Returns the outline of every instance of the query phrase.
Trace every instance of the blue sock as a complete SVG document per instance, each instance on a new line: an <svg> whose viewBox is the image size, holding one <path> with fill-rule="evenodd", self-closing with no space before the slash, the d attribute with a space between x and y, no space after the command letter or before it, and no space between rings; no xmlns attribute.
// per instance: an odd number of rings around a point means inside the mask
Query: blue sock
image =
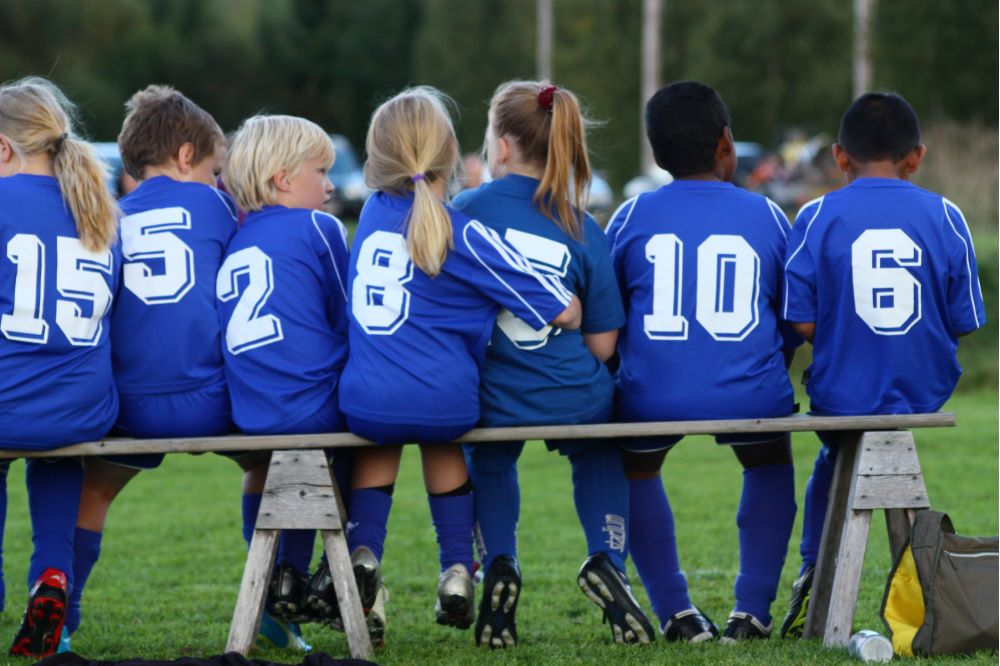
<svg viewBox="0 0 1000 666"><path fill-rule="evenodd" d="M262 493L250 493L242 495L242 531L243 537L249 548L252 539L256 521L262 499Z"/></svg>
<svg viewBox="0 0 1000 666"><path fill-rule="evenodd" d="M629 480L629 528L630 542L629 551L661 625L678 612L691 608L686 579L681 570L677 550L673 514L661 480L659 477L652 479Z"/></svg>
<svg viewBox="0 0 1000 666"><path fill-rule="evenodd" d="M10 463L9 461L5 461L0 464L0 611L4 610L5 600L5 585L3 573L3 543L7 510L7 479Z"/></svg>
<svg viewBox="0 0 1000 666"><path fill-rule="evenodd" d="M351 511L347 527L347 539L349 551L353 552L357 547L364 546L370 549L378 561L382 559L389 515L392 504L392 496L381 490L370 488L355 489L350 492L350 501Z"/></svg>
<svg viewBox="0 0 1000 666"><path fill-rule="evenodd" d="M278 563L291 565L298 573L303 575L308 574L314 547L316 533L316 529L286 529L281 531L279 541Z"/></svg>
<svg viewBox="0 0 1000 666"><path fill-rule="evenodd" d="M620 571L625 572L626 539L629 502L629 489L618 450L613 446L601 445L570 455L574 500L578 516L586 538L589 556L604 551Z"/></svg>
<svg viewBox="0 0 1000 666"><path fill-rule="evenodd" d="M828 504L837 449L830 447L824 442L816 459L813 472L806 486L802 534L800 549L802 564L798 575L802 575L809 566L816 566Z"/></svg>
<svg viewBox="0 0 1000 666"><path fill-rule="evenodd" d="M462 494L450 495L428 495L431 515L438 541L441 572L457 563L463 564L471 574L473 559L472 537L473 527L474 501L472 492Z"/></svg>
<svg viewBox="0 0 1000 666"><path fill-rule="evenodd" d="M76 632L82 617L82 596L86 583L93 568L99 558L102 538L102 533L77 527L75 531L74 546L74 558L73 571L74 585L69 599L65 622L65 630L71 634Z"/></svg>
<svg viewBox="0 0 1000 666"><path fill-rule="evenodd" d="M67 576L71 590L73 585L74 538L78 514L83 475L83 469L79 459L60 459L49 462L31 458L26 464L26 478L32 527L33 550L28 573L28 583L29 589L47 568L55 568Z"/></svg>
<svg viewBox="0 0 1000 666"><path fill-rule="evenodd" d="M740 569L734 588L736 602L735 611L750 613L766 626L771 622L770 607L775 597L793 526L796 509L794 497L794 472L791 464L752 467L744 470L742 494L737 515L740 552Z"/></svg>
<svg viewBox="0 0 1000 666"><path fill-rule="evenodd" d="M466 445L465 449L470 478L474 491L473 495L475 522L479 538L483 568L487 571L495 556L506 555L517 556L516 532L520 511L520 492L518 479L517 460L525 443L521 442L506 444Z"/></svg>

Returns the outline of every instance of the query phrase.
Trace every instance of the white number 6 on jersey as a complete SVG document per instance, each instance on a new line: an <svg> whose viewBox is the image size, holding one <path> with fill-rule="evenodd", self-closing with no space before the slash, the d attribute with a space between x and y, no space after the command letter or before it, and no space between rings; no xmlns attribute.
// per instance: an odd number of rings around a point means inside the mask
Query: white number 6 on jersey
<svg viewBox="0 0 1000 666"><path fill-rule="evenodd" d="M852 274L855 308L858 315L874 333L881 335L904 335L921 319L921 284L906 268L922 265L922 250L902 229L870 229L863 232L852 245Z"/></svg>

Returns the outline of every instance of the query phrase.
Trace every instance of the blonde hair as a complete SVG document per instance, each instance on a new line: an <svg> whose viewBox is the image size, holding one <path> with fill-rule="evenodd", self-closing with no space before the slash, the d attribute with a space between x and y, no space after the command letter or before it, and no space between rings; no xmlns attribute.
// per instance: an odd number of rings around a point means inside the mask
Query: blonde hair
<svg viewBox="0 0 1000 666"><path fill-rule="evenodd" d="M458 144L447 107L452 101L446 95L431 87L422 86L404 90L380 106L373 114L368 131L366 143L367 160L364 166L365 182L370 188L398 195L414 192L414 202L406 223L407 247L412 260L419 268L432 277L439 273L453 242L451 218L443 203L432 191L430 183L440 180L447 182L453 175L457 164Z"/></svg>
<svg viewBox="0 0 1000 666"><path fill-rule="evenodd" d="M591 173L584 131L590 123L583 114L577 98L572 92L553 86L548 81L511 81L502 84L496 89L490 104L490 129L497 138L507 136L513 138L527 162L544 168L543 175L533 197L533 202L544 215L555 222L570 236L578 239L582 237L583 216L581 211L591 183Z"/></svg>
<svg viewBox="0 0 1000 666"><path fill-rule="evenodd" d="M116 237L118 207L107 185L107 169L90 144L76 136L73 125L75 107L55 85L43 78L29 77L0 86L0 131L11 143L15 154L20 158L44 154L51 156L53 171L63 197L75 222L78 235L83 246L90 251L106 251Z"/></svg>
<svg viewBox="0 0 1000 666"><path fill-rule="evenodd" d="M289 177L294 177L308 160L318 159L331 166L335 159L335 150L329 135L318 125L304 118L284 115L256 115L245 120L232 139L227 151L223 168L223 181L241 209L248 212L257 211L276 202L276 194L273 178L279 171L286 170Z"/></svg>

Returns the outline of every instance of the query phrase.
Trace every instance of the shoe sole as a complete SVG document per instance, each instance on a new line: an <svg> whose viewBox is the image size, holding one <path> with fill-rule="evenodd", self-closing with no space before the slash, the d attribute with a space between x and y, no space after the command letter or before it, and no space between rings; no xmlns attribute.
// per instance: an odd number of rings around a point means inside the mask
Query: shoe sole
<svg viewBox="0 0 1000 666"><path fill-rule="evenodd" d="M10 650L11 655L41 658L55 654L58 648L62 629L64 624L66 607L64 602L50 597L40 597L32 600L21 628L18 633Z"/></svg>
<svg viewBox="0 0 1000 666"><path fill-rule="evenodd" d="M436 623L446 626L452 626L462 630L467 629L472 625L472 601L461 595L454 594L439 598L440 610L436 611Z"/></svg>
<svg viewBox="0 0 1000 666"><path fill-rule="evenodd" d="M376 569L370 569L360 564L353 567L353 571L364 614L367 616L374 604L380 580L380 572Z"/></svg>
<svg viewBox="0 0 1000 666"><path fill-rule="evenodd" d="M620 644L648 644L652 642L653 631L641 610L629 599L624 600L617 598L610 588L617 587L617 582L610 585L597 571L587 571L578 577L577 582L582 592L596 605L604 611L604 616L611 626L614 642Z"/></svg>
<svg viewBox="0 0 1000 666"><path fill-rule="evenodd" d="M520 591L518 582L510 578L498 580L490 591L484 590L484 595L480 610L480 620L477 624L477 644L483 647L488 647L492 649L501 649L517 646L516 631L512 633L509 628L515 626L516 603Z"/></svg>

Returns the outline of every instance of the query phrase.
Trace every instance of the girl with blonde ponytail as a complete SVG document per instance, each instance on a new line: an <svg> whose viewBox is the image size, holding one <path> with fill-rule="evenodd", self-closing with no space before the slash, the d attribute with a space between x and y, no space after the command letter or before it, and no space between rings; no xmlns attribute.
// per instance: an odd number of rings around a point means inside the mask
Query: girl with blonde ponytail
<svg viewBox="0 0 1000 666"><path fill-rule="evenodd" d="M431 87L407 89L378 107L371 120L367 141L366 182L376 191L363 208L351 251L349 282L349 353L340 382L340 402L349 430L384 446L358 450L352 483L348 542L364 608L370 608L380 583L380 566L393 487L400 462L402 443L420 442L427 491L439 545L441 576L437 590L436 621L463 629L471 626L475 611L471 576L473 502L462 449L454 442L479 421L479 374L498 309L509 308L536 330L553 325L575 329L579 324L579 301L555 278L538 273L512 246L482 224L451 208L443 199L459 153L447 106L449 99Z"/></svg>
<svg viewBox="0 0 1000 666"><path fill-rule="evenodd" d="M456 197L455 206L513 244L540 271L558 277L584 300L581 330L530 329L516 312L502 311L493 332L481 380L481 425L488 426L601 423L611 418L614 386L604 362L614 353L618 330L626 320L604 233L581 206L591 178L585 138L586 122L574 93L542 81L511 81L498 86L490 105L485 154L494 180ZM589 552L576 581L585 594L601 608L616 642L647 643L655 637L651 626L632 595L625 574L627 483L614 442L561 440L548 445L569 458L576 505ZM466 445L466 452L475 495L475 516L484 547L485 586L474 636L477 644L497 649L517 644L516 609L522 588L516 546L519 499L517 463L524 441L499 445Z"/></svg>
<svg viewBox="0 0 1000 666"><path fill-rule="evenodd" d="M106 436L118 411L118 398L113 381L108 335L108 320L120 270L120 252L115 242L117 209L105 182L104 168L89 145L75 136L72 120L73 107L56 87L43 79L33 78L0 85L0 262L0 448L44 450ZM30 459L26 473L34 546L28 578L32 583L26 616L10 648L11 654L40 658L56 652L64 623L68 590L72 587L73 542L83 471L77 459ZM5 466L0 511L6 510Z"/></svg>

